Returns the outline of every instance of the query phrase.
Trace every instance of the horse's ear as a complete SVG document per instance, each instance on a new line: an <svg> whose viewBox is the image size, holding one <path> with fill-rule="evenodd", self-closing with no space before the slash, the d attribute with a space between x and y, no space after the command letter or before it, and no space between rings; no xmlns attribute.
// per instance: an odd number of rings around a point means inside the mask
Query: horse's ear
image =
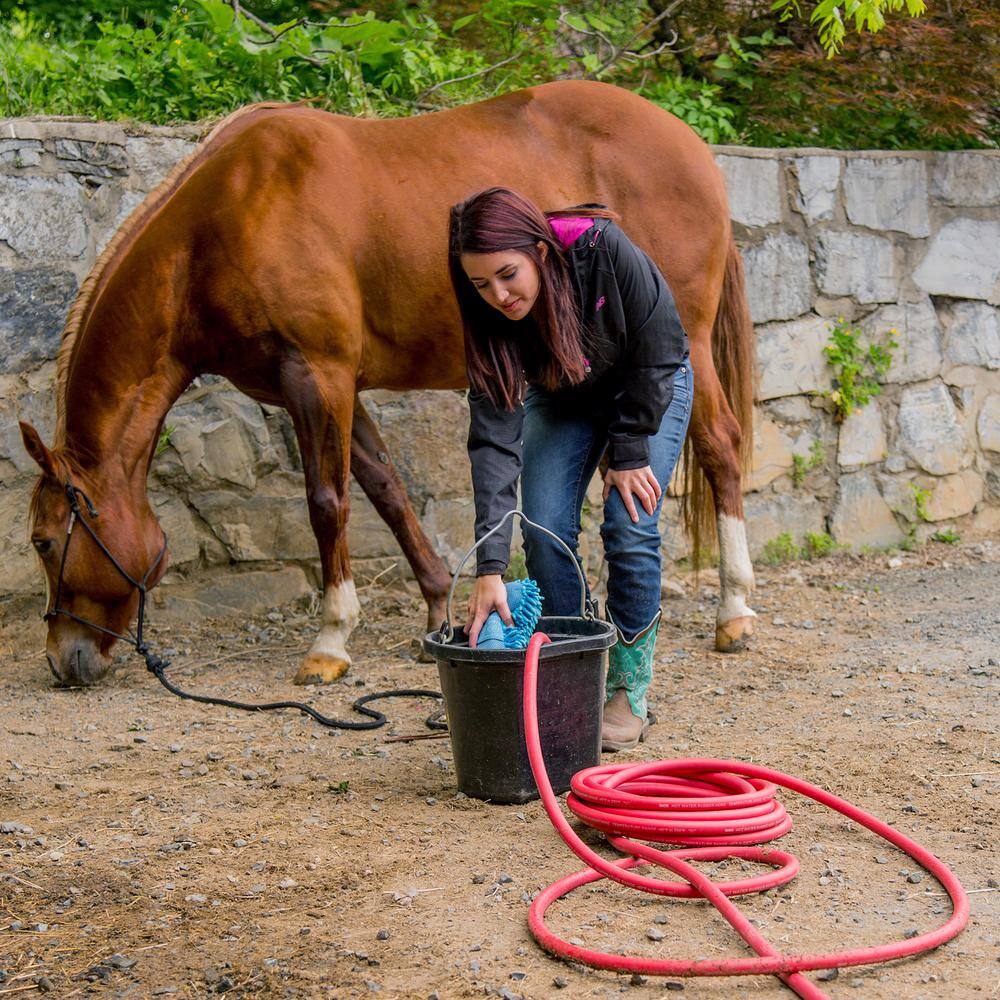
<svg viewBox="0 0 1000 1000"><path fill-rule="evenodd" d="M55 478L55 462L50 451L43 442L37 430L31 425L23 421L19 421L23 442L27 452L36 462L44 473Z"/></svg>

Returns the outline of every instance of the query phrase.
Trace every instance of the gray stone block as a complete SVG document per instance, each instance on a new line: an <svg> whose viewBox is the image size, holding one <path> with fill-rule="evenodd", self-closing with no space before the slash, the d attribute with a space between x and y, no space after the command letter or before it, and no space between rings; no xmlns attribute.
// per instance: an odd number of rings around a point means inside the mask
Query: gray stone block
<svg viewBox="0 0 1000 1000"><path fill-rule="evenodd" d="M892 338L898 345L893 354L892 363L883 381L896 384L926 380L938 374L942 363L941 336L937 315L929 298L925 297L917 301L890 305L879 309L864 321L863 327L871 341L882 342L890 331L895 331Z"/></svg>
<svg viewBox="0 0 1000 1000"><path fill-rule="evenodd" d="M843 184L847 217L852 223L873 229L899 231L915 237L926 237L930 232L928 210L926 165L922 160L911 157L893 158L851 158L847 160Z"/></svg>
<svg viewBox="0 0 1000 1000"><path fill-rule="evenodd" d="M931 487L931 494L926 503L926 519L931 522L939 522L963 516L973 511L984 495L984 483L982 478L975 470L970 468L956 474L938 478Z"/></svg>
<svg viewBox="0 0 1000 1000"><path fill-rule="evenodd" d="M812 288L808 260L808 249L802 241L785 233L769 234L761 243L742 249L747 278L747 291L752 319L756 323L790 319L801 315L809 310L812 302Z"/></svg>
<svg viewBox="0 0 1000 1000"><path fill-rule="evenodd" d="M729 201L731 219L746 226L764 226L780 222L782 218L782 201L780 187L780 165L777 159L716 154L715 159L725 178Z"/></svg>
<svg viewBox="0 0 1000 1000"><path fill-rule="evenodd" d="M963 218L947 223L935 236L928 251L912 275L916 284L930 294L960 298L983 299L996 303L1000 301L998 282L1000 278L1000 222Z"/></svg>
<svg viewBox="0 0 1000 1000"><path fill-rule="evenodd" d="M64 320L76 293L76 280L73 274L51 267L30 267L20 270L0 270L0 373L16 372L35 367L43 361L55 358L59 348Z"/></svg>
<svg viewBox="0 0 1000 1000"><path fill-rule="evenodd" d="M841 467L861 466L882 461L887 453L887 445L880 407L877 402L873 401L864 407L853 411L840 426L837 461Z"/></svg>
<svg viewBox="0 0 1000 1000"><path fill-rule="evenodd" d="M899 280L893 244L886 238L856 232L831 230L818 233L816 270L819 287L825 294L833 296L851 296L861 303L890 302L897 298Z"/></svg>
<svg viewBox="0 0 1000 1000"><path fill-rule="evenodd" d="M0 565L3 569L0 593L28 593L43 594L45 590L45 576L28 540L28 509L33 483L32 479L24 478L16 483L6 486L0 486Z"/></svg>
<svg viewBox="0 0 1000 1000"><path fill-rule="evenodd" d="M104 179L123 175L127 172L128 162L124 147L118 144L107 142L97 142L66 138L56 138L54 148L59 168L75 174Z"/></svg>
<svg viewBox="0 0 1000 1000"><path fill-rule="evenodd" d="M196 148L197 143L179 138L164 136L147 136L139 138L130 137L125 144L131 167L130 174L136 185L146 193L156 187L177 163Z"/></svg>
<svg viewBox="0 0 1000 1000"><path fill-rule="evenodd" d="M0 163L5 167L19 169L38 166L41 162L44 149L43 143L39 140L33 139L7 138L0 140Z"/></svg>
<svg viewBox="0 0 1000 1000"><path fill-rule="evenodd" d="M984 367L990 370L1000 369L1000 323L997 309L983 302L955 302L941 308L941 319L946 332L945 354L948 362L953 365L967 365Z"/></svg>
<svg viewBox="0 0 1000 1000"><path fill-rule="evenodd" d="M165 584L153 590L151 600L156 618L160 620L183 622L236 613L258 613L272 607L287 604L313 593L304 571L298 565L279 568L238 572L228 569L201 575L192 582L178 580L170 585Z"/></svg>
<svg viewBox="0 0 1000 1000"><path fill-rule="evenodd" d="M964 431L958 422L956 410L948 389L940 381L927 384L910 386L902 390L897 420L899 431L898 446L924 470L937 476L958 472L968 460L968 446Z"/></svg>
<svg viewBox="0 0 1000 1000"><path fill-rule="evenodd" d="M798 182L798 188L795 198L795 207L809 223L834 219L841 166L840 158L836 156L806 156L795 158L792 163Z"/></svg>
<svg viewBox="0 0 1000 1000"><path fill-rule="evenodd" d="M35 462L25 451L19 427L19 421L26 421L36 428L45 442L51 444L55 417L55 405L51 386L46 379L42 385L25 385L21 379L13 376L2 376L0 380L0 484L9 485L22 476L35 476L39 470Z"/></svg>
<svg viewBox="0 0 1000 1000"><path fill-rule="evenodd" d="M826 528L823 506L815 497L797 493L776 494L752 493L745 496L744 501L748 543L752 559L757 559L768 542L785 533L790 534L796 543L801 543L807 533L820 533Z"/></svg>
<svg viewBox="0 0 1000 1000"><path fill-rule="evenodd" d="M986 207L1000 205L1000 156L996 152L950 151L935 154L931 186L931 193L934 198L948 205Z"/></svg>
<svg viewBox="0 0 1000 1000"><path fill-rule="evenodd" d="M60 259L80 257L86 249L88 240L86 221L87 199L79 183L71 178L15 177L0 177L0 240L4 240L17 255L30 259Z"/></svg>
<svg viewBox="0 0 1000 1000"><path fill-rule="evenodd" d="M276 560L305 561L318 558L318 547L309 522L303 479L289 474L278 474L261 481L250 496L223 490L192 492L187 499L225 547L230 557L237 562Z"/></svg>
<svg viewBox="0 0 1000 1000"><path fill-rule="evenodd" d="M977 431L981 447L985 451L1000 453L1000 394L992 394L987 397L982 406L977 421Z"/></svg>
<svg viewBox="0 0 1000 1000"><path fill-rule="evenodd" d="M761 401L785 396L797 396L804 393L825 392L832 387L832 373L822 349L829 339L830 321L815 315L790 322L768 324L758 328L756 350L759 381L757 398Z"/></svg>
<svg viewBox="0 0 1000 1000"><path fill-rule="evenodd" d="M905 536L897 523L892 511L879 491L875 481L869 472L857 472L841 476L838 482L838 495L831 519L831 533L838 543L857 549L863 546L882 547L897 544Z"/></svg>

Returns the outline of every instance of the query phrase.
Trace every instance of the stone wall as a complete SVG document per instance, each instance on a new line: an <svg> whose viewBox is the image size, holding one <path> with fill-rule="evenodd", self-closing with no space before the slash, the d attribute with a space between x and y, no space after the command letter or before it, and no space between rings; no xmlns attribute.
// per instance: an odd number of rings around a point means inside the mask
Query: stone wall
<svg viewBox="0 0 1000 1000"><path fill-rule="evenodd" d="M781 533L827 532L845 546L887 546L944 528L998 530L1000 510L1000 152L870 153L718 147L716 154L729 186L733 218L745 261L760 364L754 462L747 484L746 506L754 554ZM178 159L194 147L192 128L126 131L117 125L49 119L5 121L0 126L0 566L0 594L41 591L41 577L27 544L26 506L35 470L21 445L16 419L28 419L50 440L54 421L53 372L62 321L78 286L117 226ZM306 514L301 466L289 420L283 411L257 405L212 376L191 386L169 414L170 443L153 464L152 500L172 540L172 580L197 580L176 601L238 607L250 599L266 604L303 594L318 580L315 546ZM409 487L414 506L429 536L451 561L471 541L472 509L464 444L466 415L460 392L373 393L365 399ZM879 398L838 425L824 396L833 376L821 350L838 315L861 326L869 337L896 330L899 347ZM393 538L355 486L349 542L361 578L405 568ZM664 512L668 553L679 558L685 545L676 525L678 500L669 497ZM598 559L594 517L587 514L585 550ZM924 519L916 514L915 487L929 492ZM793 477L797 457L811 469Z"/></svg>

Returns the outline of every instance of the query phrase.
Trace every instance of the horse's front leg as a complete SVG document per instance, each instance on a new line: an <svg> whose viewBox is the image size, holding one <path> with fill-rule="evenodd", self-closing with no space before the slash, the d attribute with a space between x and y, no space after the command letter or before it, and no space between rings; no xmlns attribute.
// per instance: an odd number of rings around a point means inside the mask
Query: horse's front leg
<svg viewBox="0 0 1000 1000"><path fill-rule="evenodd" d="M358 620L360 608L350 569L346 530L349 511L348 480L349 476L353 402L355 394L353 373L325 359L292 354L281 363L281 382L283 395L297 433L305 475L309 514L320 552L324 590L321 629L293 680L297 684L329 683L346 674L351 662L347 649L348 639Z"/></svg>
<svg viewBox="0 0 1000 1000"><path fill-rule="evenodd" d="M384 522L390 527L414 573L428 608L428 631L439 628L446 615L446 599L450 583L450 575L421 528L399 475L392 462L384 442L360 398L355 397L351 445L351 471Z"/></svg>
<svg viewBox="0 0 1000 1000"><path fill-rule="evenodd" d="M743 648L754 633L756 613L749 607L748 598L754 587L754 575L746 537L741 485L741 428L726 399L714 367L710 347L704 342L692 343L692 362L695 375L695 396L690 430L696 454L714 495L719 553L720 598L717 615L715 645L720 652L734 652Z"/></svg>

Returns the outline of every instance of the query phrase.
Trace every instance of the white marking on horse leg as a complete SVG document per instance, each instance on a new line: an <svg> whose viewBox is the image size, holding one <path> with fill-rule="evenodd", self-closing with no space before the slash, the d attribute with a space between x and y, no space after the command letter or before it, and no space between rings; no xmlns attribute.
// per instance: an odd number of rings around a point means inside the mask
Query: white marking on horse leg
<svg viewBox="0 0 1000 1000"><path fill-rule="evenodd" d="M346 579L340 584L327 587L323 601L323 625L309 653L336 657L350 664L351 660L346 648L349 637L359 619L360 607L353 579Z"/></svg>
<svg viewBox="0 0 1000 1000"><path fill-rule="evenodd" d="M747 605L747 598L754 588L754 574L747 544L744 519L720 513L717 520L720 560L719 572L721 593L717 621L720 625L737 618L749 616L755 617L756 613Z"/></svg>

